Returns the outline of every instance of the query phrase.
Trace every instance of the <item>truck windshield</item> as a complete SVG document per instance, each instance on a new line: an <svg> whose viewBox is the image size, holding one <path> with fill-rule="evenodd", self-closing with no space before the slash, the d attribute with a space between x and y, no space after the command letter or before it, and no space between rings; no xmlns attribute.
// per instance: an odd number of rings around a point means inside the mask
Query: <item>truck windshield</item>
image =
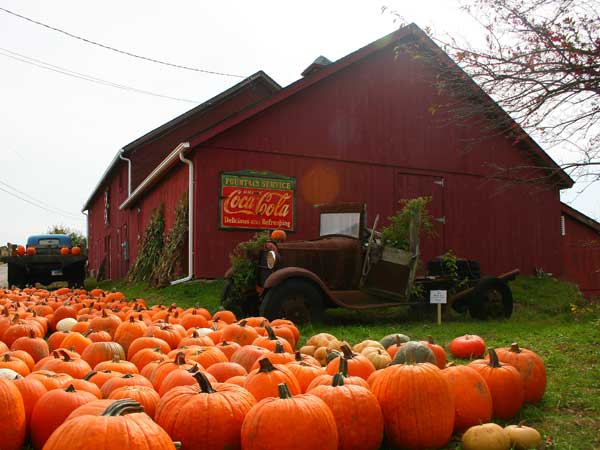
<svg viewBox="0 0 600 450"><path fill-rule="evenodd" d="M360 220L360 213L322 213L320 217L320 236L336 234L346 235L352 237L359 238Z"/></svg>

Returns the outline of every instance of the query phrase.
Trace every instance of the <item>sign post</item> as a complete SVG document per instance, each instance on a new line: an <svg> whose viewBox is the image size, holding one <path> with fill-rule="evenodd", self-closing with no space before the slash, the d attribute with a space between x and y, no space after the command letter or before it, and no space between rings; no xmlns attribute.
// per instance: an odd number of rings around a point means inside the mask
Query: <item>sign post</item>
<svg viewBox="0 0 600 450"><path fill-rule="evenodd" d="M440 325L441 323L442 309L442 305L447 303L447 290L431 290L430 293L430 304L437 304L437 324Z"/></svg>

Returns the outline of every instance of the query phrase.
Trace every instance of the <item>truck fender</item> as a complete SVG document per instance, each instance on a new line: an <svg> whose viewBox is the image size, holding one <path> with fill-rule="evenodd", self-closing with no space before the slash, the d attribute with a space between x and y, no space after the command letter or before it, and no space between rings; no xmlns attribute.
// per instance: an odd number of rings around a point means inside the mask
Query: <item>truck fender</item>
<svg viewBox="0 0 600 450"><path fill-rule="evenodd" d="M276 271L267 277L264 284L264 290L270 289L279 285L289 278L303 278L309 280L319 287L326 299L334 303L338 303L333 297L327 287L323 282L318 275L311 271L300 267L287 267Z"/></svg>

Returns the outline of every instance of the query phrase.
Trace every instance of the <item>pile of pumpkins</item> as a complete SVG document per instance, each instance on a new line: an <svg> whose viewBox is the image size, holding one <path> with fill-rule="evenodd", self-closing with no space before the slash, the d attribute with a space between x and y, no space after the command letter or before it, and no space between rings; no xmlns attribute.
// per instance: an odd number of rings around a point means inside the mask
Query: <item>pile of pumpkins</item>
<svg viewBox="0 0 600 450"><path fill-rule="evenodd" d="M445 349L430 340L416 342L397 332L378 341L368 340L352 345L324 332L313 336L296 352L301 333L291 321L249 317L239 321L232 312L158 305L149 307L142 299L129 301L119 292L61 289L52 292L40 289L0 290L0 429L3 450L20 450L27 439L35 450L101 450L111 448L164 450L185 449L379 449L384 439L391 447L413 449L443 448L455 433L462 433L464 450L534 449L542 439L537 431L521 424L504 429L488 421L493 417L508 420L515 416L524 402L539 402L545 391L545 367L538 355L515 344L506 349L489 349L487 357L462 365L447 364ZM487 347L480 337L462 336L450 342L450 351L458 358L482 357Z"/></svg>

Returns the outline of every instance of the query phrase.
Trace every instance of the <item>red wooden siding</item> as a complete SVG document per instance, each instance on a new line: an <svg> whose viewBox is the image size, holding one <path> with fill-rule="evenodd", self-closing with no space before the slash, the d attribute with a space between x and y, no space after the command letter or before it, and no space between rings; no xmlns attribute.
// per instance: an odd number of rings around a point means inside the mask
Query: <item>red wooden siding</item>
<svg viewBox="0 0 600 450"><path fill-rule="evenodd" d="M559 186L555 185L539 186L517 185L496 177L495 167L531 166L537 163L531 149L501 137L480 138L483 131L473 124L449 125L439 113L432 114L431 106L448 102L433 86L436 73L417 59L402 54L395 60L392 44L300 90L301 80L288 90L273 94L272 88L244 93L175 127L131 151L134 168L134 187L182 141L199 140L188 154L195 164L195 204L194 275L198 278L222 277L228 266L228 255L237 243L250 238L254 232L219 230L219 174L223 171L257 170L269 171L296 178L296 232L290 234L290 239L314 238L318 232L318 211L313 205L332 202L367 202L369 225L379 213L382 227L398 207L398 200L423 195L432 196L431 212L438 236L422 240L422 260L427 260L452 249L459 256L480 260L484 274L497 274L517 267L527 275L539 269L580 282L585 292L600 292L599 251L581 244L590 237L590 228L568 218L567 235L561 242ZM110 240L110 278L122 278L137 254L138 244L154 208L164 201L168 231L172 224L174 207L187 187L187 166L179 163L149 191L143 193L138 202L125 211L116 211L125 197L122 187L127 165L122 161L106 180L111 187L111 224L103 224L103 196L98 194L90 210L90 267L97 269L105 255L105 236ZM130 241L130 261L125 260L122 249L125 235ZM271 95L264 110L253 109L251 104ZM227 129L232 117L246 119ZM211 140L201 141L207 129L213 131ZM299 90L287 98L281 94Z"/></svg>
<svg viewBox="0 0 600 450"><path fill-rule="evenodd" d="M124 162L117 169L117 175L112 178L110 207L110 221L109 225L104 225L104 190L97 197L88 210L88 236L90 236L89 261L89 269L96 274L106 257L105 277L111 279L119 279L126 276L129 268L136 258L140 241L154 210L163 202L165 210L165 229L167 233L173 225L175 216L175 209L183 194L188 188L188 172L187 167L180 164L176 166L151 190L136 204L122 212L118 208L128 195L114 190L115 185L118 184L118 171L127 171L127 166ZM128 256L123 244L128 241ZM110 253L106 247L110 241Z"/></svg>
<svg viewBox="0 0 600 450"><path fill-rule="evenodd" d="M584 294L589 297L600 297L600 232L599 232L575 219L568 214L563 214L565 225L565 234L562 238L564 260L565 262L564 267L563 278L577 283Z"/></svg>
<svg viewBox="0 0 600 450"><path fill-rule="evenodd" d="M478 135L479 130L453 126L441 127L437 118L428 111L429 106L446 100L438 98L430 83L432 75L425 66L406 56L396 61L390 47L294 95L219 135L197 150L195 160L200 168L199 199L203 219L198 221L199 234L205 236L197 244L198 276L219 276L226 264L226 256L236 241L249 237L250 233L219 232L216 227L218 171L249 169L268 170L297 178L298 199L297 220L298 237L313 237L317 231L317 214L312 205L324 200L367 201L370 222L378 212L385 219L395 210L398 199L420 194L433 195L435 212L445 218L446 225L437 224L439 239L423 242L423 258L427 259L450 249L463 256L481 260L484 272L495 273L518 267L531 274L537 266L556 273L561 271L560 248L556 245L559 229L554 224L560 210L557 189L535 190L523 186L506 189L508 182L492 180L490 164L507 165L531 164L529 154L502 138L493 138L480 142L468 151L462 138ZM312 201L306 199L308 192L322 196ZM445 186L435 185L425 188L428 183L442 180ZM206 252L209 266L199 256Z"/></svg>
<svg viewBox="0 0 600 450"><path fill-rule="evenodd" d="M136 188L169 153L181 142L186 141L196 134L210 127L216 123L247 107L256 103L272 94L273 88L259 79L248 85L231 97L208 108L201 113L193 116L176 128L170 129L158 137L143 145L138 146L128 153L133 162L132 190Z"/></svg>

